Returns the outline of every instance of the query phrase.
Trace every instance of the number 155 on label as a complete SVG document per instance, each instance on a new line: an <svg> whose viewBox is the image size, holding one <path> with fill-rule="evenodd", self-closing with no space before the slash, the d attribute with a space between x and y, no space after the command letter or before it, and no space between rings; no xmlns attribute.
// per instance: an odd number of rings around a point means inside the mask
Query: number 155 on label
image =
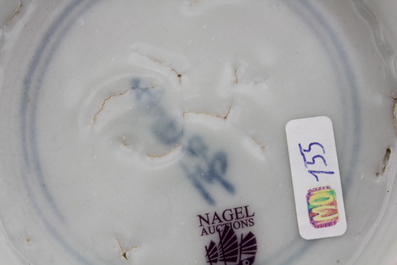
<svg viewBox="0 0 397 265"><path fill-rule="evenodd" d="M339 236L345 233L347 226L342 191L333 128L331 120L327 117L318 117L294 120L290 121L286 126L287 139L294 193L297 216L300 235L305 239L314 239Z"/></svg>

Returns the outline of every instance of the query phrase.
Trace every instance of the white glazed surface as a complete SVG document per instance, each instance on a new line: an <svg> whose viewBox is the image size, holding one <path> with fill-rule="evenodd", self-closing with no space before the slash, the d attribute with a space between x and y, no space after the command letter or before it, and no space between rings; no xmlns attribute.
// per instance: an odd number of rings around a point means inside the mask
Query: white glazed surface
<svg viewBox="0 0 397 265"><path fill-rule="evenodd" d="M304 264L318 260L320 254L325 264L353 264L363 253L372 251L364 247L378 229L379 219L391 193L395 174L392 167L384 167L383 157L387 148L395 150L395 133L393 125L393 99L396 95L392 76L377 46L370 28L350 2L315 3L287 1L246 2L242 1L142 1L132 4L127 1L103 1L90 5L76 5L67 13L63 13L72 1L65 1L61 4L44 1L25 2L19 15L4 28L4 44L0 52L1 72L1 128L8 128L1 136L0 216L7 239L27 261L36 264L205 264L204 247L210 240L201 234L196 215L246 205L255 212L255 225L252 229L258 240L258 251L255 264ZM343 237L306 242L298 236L284 128L289 119L326 115L333 119L349 228ZM225 188L217 182L212 185L205 183L211 199L202 195L189 180L187 172L202 162L188 154L190 140L198 137L208 149L206 155L213 158L220 151L228 156L226 179L234 188ZM44 74L39 82L40 74L28 75L33 68ZM35 69L35 58L43 59ZM126 253L127 260L122 256L123 251L135 247ZM24 94L27 84L31 84L30 90Z"/></svg>
<svg viewBox="0 0 397 265"><path fill-rule="evenodd" d="M0 231L0 265L16 265L23 264L17 254L13 251L11 246L6 237L4 231ZM20 3L18 0L0 0L0 26L4 26L13 15L18 8ZM0 37L0 43L5 40ZM2 36L2 29L0 31Z"/></svg>

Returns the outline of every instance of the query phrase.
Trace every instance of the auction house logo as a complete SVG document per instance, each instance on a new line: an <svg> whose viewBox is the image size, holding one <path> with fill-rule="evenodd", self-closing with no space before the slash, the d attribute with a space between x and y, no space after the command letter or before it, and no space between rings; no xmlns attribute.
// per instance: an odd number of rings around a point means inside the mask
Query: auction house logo
<svg viewBox="0 0 397 265"><path fill-rule="evenodd" d="M219 240L216 244L212 239L210 242L205 248L206 260L210 265L218 263L234 265L251 265L254 263L257 250L257 243L255 235L250 231L244 235L244 233L240 233L239 239L235 230L237 230L254 226L254 212L250 213L249 210L249 206L244 206L225 210L221 213L214 212L213 214L207 213L203 215L198 215L200 226L198 227L202 228L201 236L218 235Z"/></svg>

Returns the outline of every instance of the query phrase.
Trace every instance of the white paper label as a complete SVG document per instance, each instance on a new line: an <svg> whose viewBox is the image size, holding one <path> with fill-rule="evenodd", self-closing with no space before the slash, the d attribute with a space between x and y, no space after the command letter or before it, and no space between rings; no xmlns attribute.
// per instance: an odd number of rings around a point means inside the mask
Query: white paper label
<svg viewBox="0 0 397 265"><path fill-rule="evenodd" d="M286 126L286 130L293 186L297 216L300 235L306 240L339 236L345 233L347 226L342 191L339 169L334 136L332 122L328 117L316 117L289 121Z"/></svg>

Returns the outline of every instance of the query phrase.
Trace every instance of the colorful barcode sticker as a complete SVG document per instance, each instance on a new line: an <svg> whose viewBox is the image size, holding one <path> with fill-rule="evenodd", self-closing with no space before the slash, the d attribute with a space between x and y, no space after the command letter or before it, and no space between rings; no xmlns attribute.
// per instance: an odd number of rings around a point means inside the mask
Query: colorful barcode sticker
<svg viewBox="0 0 397 265"><path fill-rule="evenodd" d="M339 236L345 233L347 226L342 191L339 169L336 150L333 128L331 120L327 117L318 117L293 120L287 123L286 127L287 139L291 170L297 216L300 235L306 240Z"/></svg>

